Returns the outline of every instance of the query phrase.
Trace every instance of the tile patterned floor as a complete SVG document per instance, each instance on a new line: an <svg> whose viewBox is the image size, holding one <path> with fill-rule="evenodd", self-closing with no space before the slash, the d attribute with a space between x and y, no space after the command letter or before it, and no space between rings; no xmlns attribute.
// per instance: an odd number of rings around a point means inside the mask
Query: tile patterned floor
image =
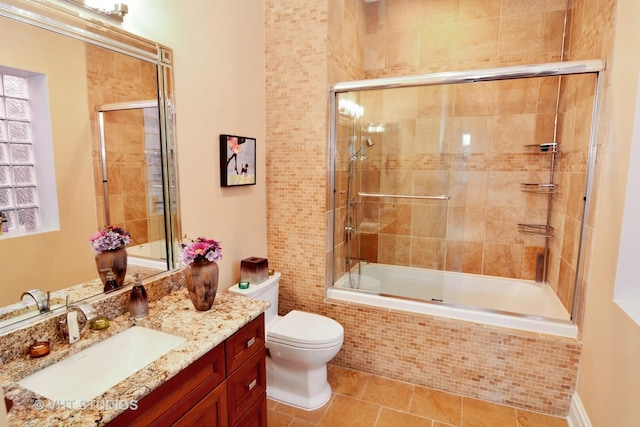
<svg viewBox="0 0 640 427"><path fill-rule="evenodd" d="M335 427L452 427L567 427L569 423L564 418L553 417L443 392L377 376L362 372L329 365L328 378L333 390L332 398L326 405L314 411L305 411L270 400L268 400L268 427L307 427L312 426Z"/></svg>

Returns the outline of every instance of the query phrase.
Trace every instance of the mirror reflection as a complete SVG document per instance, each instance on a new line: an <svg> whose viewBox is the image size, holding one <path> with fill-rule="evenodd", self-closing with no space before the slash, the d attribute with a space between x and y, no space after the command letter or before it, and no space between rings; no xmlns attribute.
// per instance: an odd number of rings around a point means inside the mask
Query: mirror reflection
<svg viewBox="0 0 640 427"><path fill-rule="evenodd" d="M46 102L32 102L33 128L33 154L31 159L16 166L12 162L14 152L24 152L22 143L12 133L0 131L0 177L7 176L0 184L0 210L13 212L8 230L0 236L0 259L4 260L0 273L0 327L10 324L12 316L21 319L39 315L40 311L33 298L20 299L22 294L35 288L55 296L53 311L69 293L71 302L101 293L103 289L89 238L97 231L108 225L122 227L131 234L131 243L127 248L128 257L125 287L136 273L144 278L175 267L173 253L179 233L173 140L172 81L169 50L161 46L155 56L144 52L132 54L126 49L114 49L105 42L100 46L12 19L6 12L2 11L0 26L4 41L0 46L0 75L13 75L30 80L29 91L43 95ZM18 166L36 169L30 189L38 216L35 225L19 219L23 210L17 197L3 197L16 183ZM6 102L0 98L0 126L7 130L11 120L4 114ZM117 40L126 39L121 30L114 29ZM95 30L103 36L108 31L101 27Z"/></svg>

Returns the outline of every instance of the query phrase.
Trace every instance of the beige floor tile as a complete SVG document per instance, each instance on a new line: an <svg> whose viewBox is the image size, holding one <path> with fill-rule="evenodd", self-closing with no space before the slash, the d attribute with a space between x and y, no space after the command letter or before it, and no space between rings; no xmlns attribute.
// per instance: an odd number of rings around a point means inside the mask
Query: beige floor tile
<svg viewBox="0 0 640 427"><path fill-rule="evenodd" d="M292 423L293 417L287 414L273 410L274 409L268 409L267 414L267 427L287 427Z"/></svg>
<svg viewBox="0 0 640 427"><path fill-rule="evenodd" d="M461 426L462 402L462 397L448 393L418 386L416 386L413 395L409 412L441 422L457 426Z"/></svg>
<svg viewBox="0 0 640 427"><path fill-rule="evenodd" d="M516 409L518 423L518 427L568 427L568 423L566 419L522 410Z"/></svg>
<svg viewBox="0 0 640 427"><path fill-rule="evenodd" d="M377 405L341 395L336 395L330 404L319 425L326 427L370 427L374 426L381 408Z"/></svg>
<svg viewBox="0 0 640 427"><path fill-rule="evenodd" d="M514 408L470 398L463 398L462 413L462 427L517 427L516 412Z"/></svg>
<svg viewBox="0 0 640 427"><path fill-rule="evenodd" d="M361 397L368 382L373 375L358 371L335 366L329 366L328 373L328 381L331 386L334 393L340 394L351 397L357 398Z"/></svg>
<svg viewBox="0 0 640 427"><path fill-rule="evenodd" d="M377 422L376 421L375 427L431 427L432 423L432 420L407 413L394 410L389 408L383 407Z"/></svg>
<svg viewBox="0 0 640 427"><path fill-rule="evenodd" d="M273 410L273 411L285 414L293 418L304 421L313 423L318 426L318 424L325 413L330 403L329 403L318 409L312 411L308 411L294 407L279 403Z"/></svg>
<svg viewBox="0 0 640 427"><path fill-rule="evenodd" d="M372 376L366 386L362 395L361 399L373 403L385 406L402 411L408 412L413 390L413 385L406 383L377 376Z"/></svg>
<svg viewBox="0 0 640 427"><path fill-rule="evenodd" d="M362 372L329 365L328 378L334 392L329 403L314 411L306 411L267 399L268 417L267 427L457 427L569 427L566 419L518 409L493 403L465 397L389 379Z"/></svg>
<svg viewBox="0 0 640 427"><path fill-rule="evenodd" d="M271 399L267 399L267 409L276 409L279 404L278 402Z"/></svg>
<svg viewBox="0 0 640 427"><path fill-rule="evenodd" d="M304 421L305 420L294 419L288 427L311 427L318 426L318 424L310 422Z"/></svg>

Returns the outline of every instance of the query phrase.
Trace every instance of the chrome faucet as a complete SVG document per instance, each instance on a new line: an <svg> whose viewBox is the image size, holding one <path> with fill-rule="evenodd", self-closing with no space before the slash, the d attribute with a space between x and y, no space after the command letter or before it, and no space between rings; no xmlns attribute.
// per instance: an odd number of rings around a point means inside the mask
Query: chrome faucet
<svg viewBox="0 0 640 427"><path fill-rule="evenodd" d="M25 296L30 296L34 300L40 313L50 312L50 293L48 290L45 295L45 293L37 289L33 289L23 293L21 297L21 301L23 301Z"/></svg>
<svg viewBox="0 0 640 427"><path fill-rule="evenodd" d="M85 318L85 324L88 324L97 317L96 311L92 306L87 303L75 303L68 306L67 311L67 315L71 311L77 311L82 314Z"/></svg>
<svg viewBox="0 0 640 427"><path fill-rule="evenodd" d="M85 324L91 324L93 320L97 317L95 309L87 303L81 303L79 304L75 303L67 306L67 310L65 318L59 325L60 331L64 339L68 339L70 344L72 344L78 341L80 337L80 332ZM85 321L81 328L78 324L77 313L81 313L84 317ZM75 316L69 316L72 312Z"/></svg>

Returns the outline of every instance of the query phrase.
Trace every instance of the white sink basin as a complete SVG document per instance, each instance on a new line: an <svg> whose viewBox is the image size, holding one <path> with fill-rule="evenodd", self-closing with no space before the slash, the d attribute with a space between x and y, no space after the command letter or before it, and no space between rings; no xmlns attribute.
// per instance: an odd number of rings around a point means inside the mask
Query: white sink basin
<svg viewBox="0 0 640 427"><path fill-rule="evenodd" d="M139 326L134 326L126 330L64 359L21 380L20 385L54 401L63 401L67 405L77 405L95 398L144 367L185 342L185 338L180 337L163 332Z"/></svg>

